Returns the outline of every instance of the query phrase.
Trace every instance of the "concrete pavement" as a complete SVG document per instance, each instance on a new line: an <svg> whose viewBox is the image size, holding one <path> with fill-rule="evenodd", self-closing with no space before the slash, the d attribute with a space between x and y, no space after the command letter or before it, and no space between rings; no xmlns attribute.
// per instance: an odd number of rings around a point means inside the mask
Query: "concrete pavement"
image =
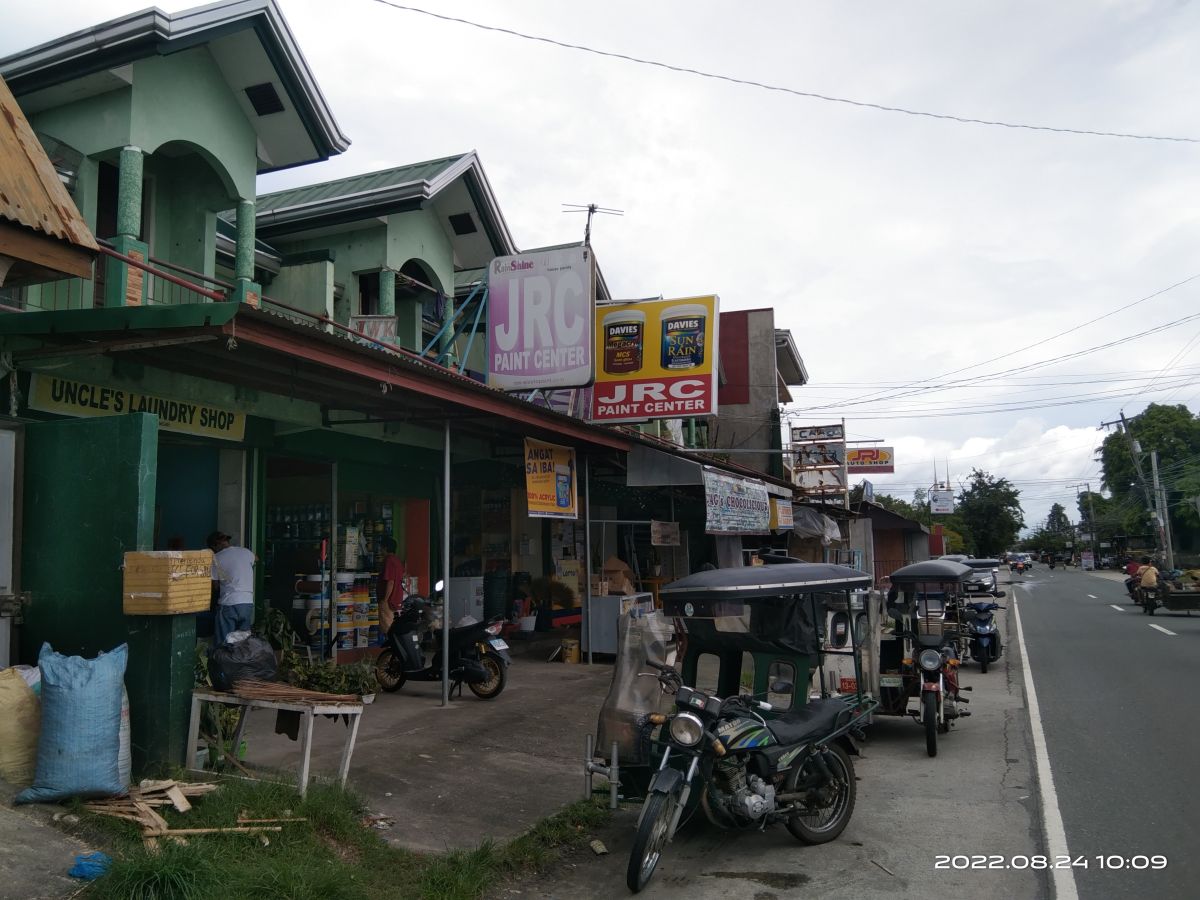
<svg viewBox="0 0 1200 900"><path fill-rule="evenodd" d="M835 900L946 896L1038 898L1050 895L1045 871L972 868L984 857L1000 857L1006 864L1025 865L1027 857L1045 853L1023 692L1023 677L1015 642L1009 642L1004 657L983 676L972 662L962 667L962 684L971 686L971 716L939 740L939 756L928 758L921 729L909 719L881 718L871 727L863 758L855 760L858 789L856 809L847 830L834 843L810 848L799 843L782 827L747 833L720 832L700 819L690 822L666 851L653 881L641 896L663 900L712 900L741 897L769 900L818 896ZM521 897L550 900L566 897L606 898L625 895L624 876L638 809L623 809L605 839L611 854L599 858L586 851L576 854L560 872L537 885L521 887ZM939 855L957 857L945 869L937 868Z"/></svg>
<svg viewBox="0 0 1200 900"><path fill-rule="evenodd" d="M52 814L66 811L58 805L12 806L11 801L20 789L0 779L0 900L55 900L68 897L77 892L82 883L66 875L77 855L90 850L84 844L52 823Z"/></svg>

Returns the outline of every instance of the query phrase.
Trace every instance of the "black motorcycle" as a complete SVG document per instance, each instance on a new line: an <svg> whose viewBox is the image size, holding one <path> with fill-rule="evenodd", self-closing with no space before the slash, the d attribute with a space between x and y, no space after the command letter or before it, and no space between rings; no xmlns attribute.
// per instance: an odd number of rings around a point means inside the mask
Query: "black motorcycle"
<svg viewBox="0 0 1200 900"><path fill-rule="evenodd" d="M375 668L378 681L384 691L396 692L408 681L442 681L442 640L438 634L431 662L427 664L420 642L433 617L433 603L428 599L415 594L404 599L388 631L387 644L376 659ZM495 699L505 687L507 666L511 663L507 643L499 638L503 621L500 616L490 622L480 622L451 628L449 636L449 676L452 692L465 684L480 699Z"/></svg>
<svg viewBox="0 0 1200 900"><path fill-rule="evenodd" d="M970 653L972 658L980 663L982 673L986 673L991 662L997 661L1002 654L1002 641L995 621L994 610L1006 608L994 602L976 602L966 604L965 608L974 614L967 621Z"/></svg>
<svg viewBox="0 0 1200 900"><path fill-rule="evenodd" d="M664 691L676 695L673 715L651 714L649 722L663 726L658 744L664 747L660 764L651 782L638 822L627 870L627 887L637 894L649 883L664 849L676 831L696 789L699 805L712 823L723 828L758 829L782 821L794 837L807 844L822 844L838 838L852 817L856 795L854 767L846 748L854 751L848 735L858 733L861 716L839 698L813 700L803 707L768 719L761 714L778 712L772 705L745 695L722 699L683 685L675 669L662 662L662 654L651 644L648 662ZM780 683L772 688L785 693L791 686Z"/></svg>

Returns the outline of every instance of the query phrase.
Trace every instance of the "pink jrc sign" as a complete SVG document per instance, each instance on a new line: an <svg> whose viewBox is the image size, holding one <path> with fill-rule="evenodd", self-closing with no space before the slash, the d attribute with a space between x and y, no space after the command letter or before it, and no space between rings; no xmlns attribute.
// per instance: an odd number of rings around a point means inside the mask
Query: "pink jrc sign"
<svg viewBox="0 0 1200 900"><path fill-rule="evenodd" d="M594 374L593 357L594 284L591 252L581 246L495 258L490 265L488 289L488 384L505 391L581 387L591 383Z"/></svg>

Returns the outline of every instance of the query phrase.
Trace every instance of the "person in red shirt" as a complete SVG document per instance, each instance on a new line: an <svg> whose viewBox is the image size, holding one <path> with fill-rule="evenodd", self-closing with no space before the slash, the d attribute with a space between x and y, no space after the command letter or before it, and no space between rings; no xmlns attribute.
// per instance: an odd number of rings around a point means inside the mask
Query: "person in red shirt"
<svg viewBox="0 0 1200 900"><path fill-rule="evenodd" d="M385 553L379 579L378 597L381 631L381 640L385 640L394 619L395 614L401 607L404 597L404 582L406 571L404 562L396 555L397 543L392 537L385 537L380 544Z"/></svg>
<svg viewBox="0 0 1200 900"><path fill-rule="evenodd" d="M1128 577L1132 577L1136 575L1140 567L1140 563L1134 558L1130 558L1125 568Z"/></svg>

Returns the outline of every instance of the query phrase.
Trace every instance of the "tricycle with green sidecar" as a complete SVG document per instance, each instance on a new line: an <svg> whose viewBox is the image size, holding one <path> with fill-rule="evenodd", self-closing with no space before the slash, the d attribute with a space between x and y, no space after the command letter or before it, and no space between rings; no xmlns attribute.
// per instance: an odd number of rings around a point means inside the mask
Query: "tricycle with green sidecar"
<svg viewBox="0 0 1200 900"><path fill-rule="evenodd" d="M620 623L620 644L612 685L599 717L598 747L614 749L613 759L597 764L588 746L588 793L591 774L599 771L618 781L626 797L645 797L627 872L627 886L636 893L645 886L681 822L701 808L711 824L727 829L759 829L782 822L797 839L815 845L836 839L850 819L856 797L851 754L875 701L860 691L836 697L826 690L810 698L809 683L823 664L822 634L826 606L870 585L868 574L836 565L797 563L715 570L686 577L659 590L664 610L644 616L625 616ZM857 652L857 639L851 628L851 652Z"/></svg>

